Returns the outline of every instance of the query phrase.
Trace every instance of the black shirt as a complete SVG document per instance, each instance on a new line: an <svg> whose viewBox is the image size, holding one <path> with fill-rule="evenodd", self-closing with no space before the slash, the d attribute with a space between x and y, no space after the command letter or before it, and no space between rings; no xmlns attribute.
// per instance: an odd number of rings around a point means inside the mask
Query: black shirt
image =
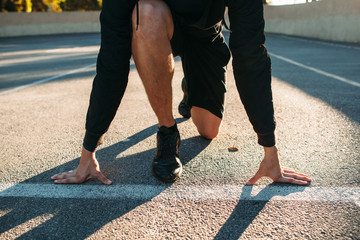
<svg viewBox="0 0 360 240"><path fill-rule="evenodd" d="M211 0L165 0L165 1L168 5L170 7L171 11L184 17L189 19L189 21L195 22L199 20L203 14L204 10L205 10L207 5Z"/></svg>

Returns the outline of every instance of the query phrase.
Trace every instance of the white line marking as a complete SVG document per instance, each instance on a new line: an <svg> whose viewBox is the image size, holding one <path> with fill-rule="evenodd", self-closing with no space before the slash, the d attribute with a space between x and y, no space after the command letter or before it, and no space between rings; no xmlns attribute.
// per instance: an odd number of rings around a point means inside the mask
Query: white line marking
<svg viewBox="0 0 360 240"><path fill-rule="evenodd" d="M96 64L93 64L77 69L61 74L36 81L29 84L24 85L17 87L1 92L0 91L0 96L3 95L7 94L20 90L36 85L50 81L72 74L77 73L92 67L96 66Z"/></svg>
<svg viewBox="0 0 360 240"><path fill-rule="evenodd" d="M30 50L16 51L4 52L0 52L0 57L4 57L9 56L13 57L15 56L40 54L49 53L66 53L85 52L98 52L99 50L99 46L97 45L95 46L78 47L68 48L62 48L48 49Z"/></svg>
<svg viewBox="0 0 360 240"><path fill-rule="evenodd" d="M53 60L54 61L59 58L68 58L76 56L80 57L86 53L83 53L82 55L79 53L67 53L65 54L48 54L40 56L33 56L23 57L19 59L15 58L16 59L9 59L1 60L0 58L0 64L2 67L6 67L16 65L18 65L22 63L26 63L35 62L39 63L41 61Z"/></svg>
<svg viewBox="0 0 360 240"><path fill-rule="evenodd" d="M318 41L314 39L304 39L295 37L287 36L280 36L281 38L293 40L302 41L302 42L315 43L328 46L337 47L343 48L350 49L360 50L360 47L349 45L328 42Z"/></svg>
<svg viewBox="0 0 360 240"><path fill-rule="evenodd" d="M66 73L61 74L51 77L47 78L27 84L17 87L4 91L0 92L0 96L3 95L7 94L20 90L33 86L50 81L63 77L69 75L80 72L82 71L96 66L96 63L89 65L81 68L70 71ZM131 58L130 61L130 65L134 65L135 64L133 58Z"/></svg>
<svg viewBox="0 0 360 240"><path fill-rule="evenodd" d="M29 184L21 183L19 184L0 184L0 197L28 197L51 198L98 199L126 199L143 200L155 198L165 199L188 200L239 200L262 201L284 200L291 201L313 201L348 202L357 204L359 207L360 199L360 188L333 188L313 187L291 186L241 186L235 185L213 186L174 186L136 185L114 185L110 186L98 185L68 185L46 184Z"/></svg>
<svg viewBox="0 0 360 240"><path fill-rule="evenodd" d="M312 71L325 76L330 77L336 80L358 87L360 87L360 83L352 81L342 77L317 69L300 63L279 55L274 54L269 52L269 54L273 57L277 58L284 61Z"/></svg>

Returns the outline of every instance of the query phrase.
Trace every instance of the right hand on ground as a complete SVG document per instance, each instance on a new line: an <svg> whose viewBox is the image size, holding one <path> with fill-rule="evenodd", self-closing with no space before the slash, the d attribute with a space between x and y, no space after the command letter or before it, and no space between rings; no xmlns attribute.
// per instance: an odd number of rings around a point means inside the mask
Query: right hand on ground
<svg viewBox="0 0 360 240"><path fill-rule="evenodd" d="M55 184L76 184L85 182L91 179L96 179L100 180L103 184L107 185L111 185L113 182L104 176L100 169L99 164L95 158L95 154L83 149L82 154L78 168L72 171L65 172L57 174L51 177L52 181L53 179Z"/></svg>
<svg viewBox="0 0 360 240"><path fill-rule="evenodd" d="M277 148L275 146L273 147L264 148L265 152L264 158L260 165L258 170L254 176L249 179L246 183L246 185L252 185L256 183L260 179L263 177L267 177L272 179L275 182L287 183L299 185L308 185L312 181L309 176L298 172L292 169L280 166L280 162L279 157L277 152Z"/></svg>

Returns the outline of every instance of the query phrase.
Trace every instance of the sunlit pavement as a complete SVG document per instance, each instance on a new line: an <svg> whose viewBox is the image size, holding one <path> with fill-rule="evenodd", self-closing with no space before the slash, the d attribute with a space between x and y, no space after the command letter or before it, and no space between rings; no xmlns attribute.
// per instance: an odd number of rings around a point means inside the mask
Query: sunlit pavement
<svg viewBox="0 0 360 240"><path fill-rule="evenodd" d="M97 156L104 174L114 182L112 186L105 186L96 181L90 181L83 185L54 185L50 179L53 174L75 168L78 163L89 97L99 43L99 34L65 35L0 39L0 197L0 239L86 239L318 239L358 239L360 235L359 221L360 189L359 185L360 155L360 47L275 35L267 35L267 46L273 61L273 91L277 125L277 144L283 164L311 176L313 180L310 186L302 187L272 183L265 178L252 187L245 187L244 183L257 169L262 157L262 150L256 142L256 137L247 118L235 87L231 64L228 65L226 109L220 135L211 142L199 137L191 120L182 119L177 112L177 104L182 98L180 84L182 76L181 61L176 58L176 70L173 82L174 95L173 99L174 113L182 139L180 154L184 167L183 177L175 184L162 184L151 175L151 164L155 151L156 118L151 109L132 61L128 87L118 113L107 134L104 145L99 149ZM229 146L238 147L239 151L228 151Z"/></svg>

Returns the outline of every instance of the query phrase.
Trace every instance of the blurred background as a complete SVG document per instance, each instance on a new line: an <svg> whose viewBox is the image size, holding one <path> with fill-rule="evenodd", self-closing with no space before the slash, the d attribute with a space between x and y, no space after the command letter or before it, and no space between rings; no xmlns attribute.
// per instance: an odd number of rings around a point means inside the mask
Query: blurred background
<svg viewBox="0 0 360 240"><path fill-rule="evenodd" d="M102 0L0 0L0 6L1 12L44 12L49 11L53 12L66 11L78 11L97 10L101 10Z"/></svg>
<svg viewBox="0 0 360 240"><path fill-rule="evenodd" d="M50 11L54 12L63 11L76 11L99 10L102 4L102 0L0 0L0 6L1 12L39 12ZM317 0L263 0L263 3L269 5L281 5L298 4L319 1Z"/></svg>

